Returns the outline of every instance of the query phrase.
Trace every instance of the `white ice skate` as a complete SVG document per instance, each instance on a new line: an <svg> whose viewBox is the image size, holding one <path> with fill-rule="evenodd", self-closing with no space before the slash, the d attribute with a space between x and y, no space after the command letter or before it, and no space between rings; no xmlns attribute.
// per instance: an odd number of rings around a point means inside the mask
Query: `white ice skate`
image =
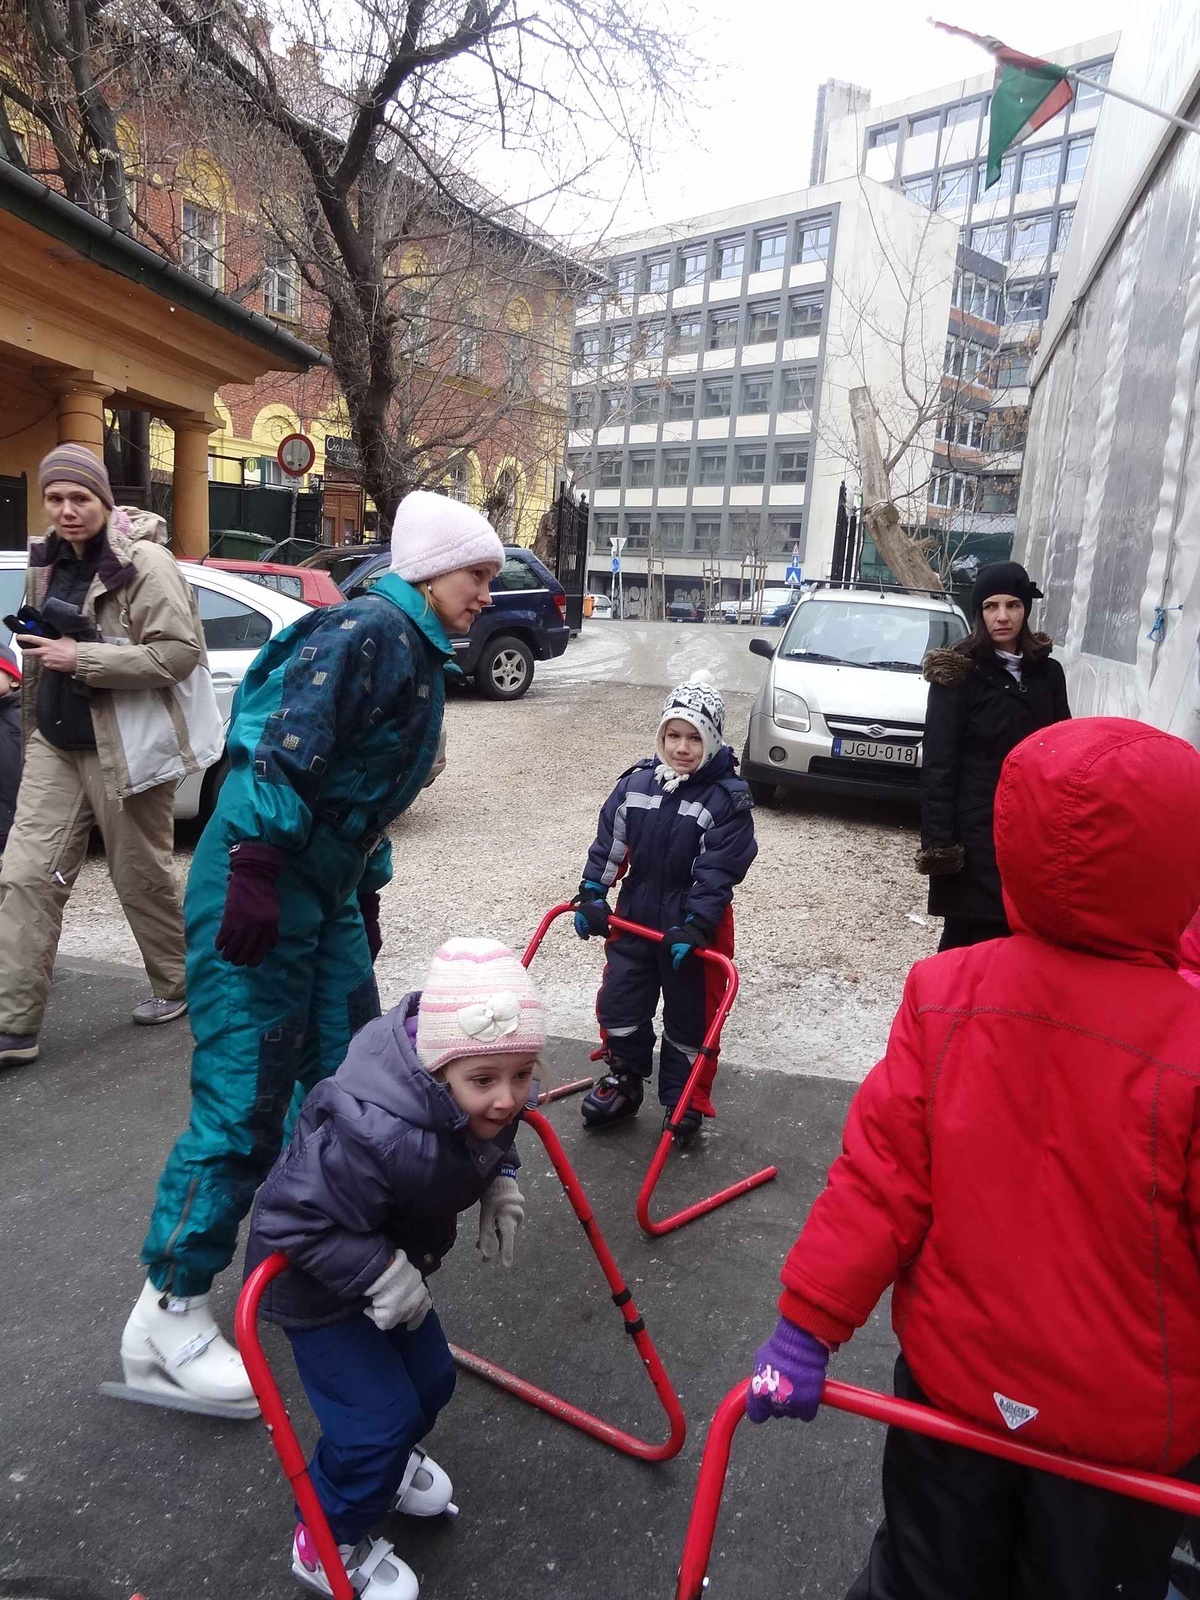
<svg viewBox="0 0 1200 1600"><path fill-rule="evenodd" d="M148 1279L125 1327L121 1342L121 1359L126 1382L101 1384L101 1394L191 1412L235 1419L254 1419L260 1412L239 1353L222 1336L208 1307L208 1294L180 1299L156 1289Z"/></svg>
<svg viewBox="0 0 1200 1600"><path fill-rule="evenodd" d="M421 1447L415 1447L410 1454L395 1505L396 1511L410 1516L426 1518L442 1515L457 1516L459 1507L452 1500L453 1486L446 1472Z"/></svg>
<svg viewBox="0 0 1200 1600"><path fill-rule="evenodd" d="M418 1600L419 1586L415 1574L395 1553L391 1544L382 1539L372 1540L368 1536L355 1546L339 1545L339 1552L348 1577L359 1600ZM317 1553L315 1542L305 1526L301 1523L296 1529L293 1545L292 1573L309 1589L324 1596L331 1596L333 1591Z"/></svg>

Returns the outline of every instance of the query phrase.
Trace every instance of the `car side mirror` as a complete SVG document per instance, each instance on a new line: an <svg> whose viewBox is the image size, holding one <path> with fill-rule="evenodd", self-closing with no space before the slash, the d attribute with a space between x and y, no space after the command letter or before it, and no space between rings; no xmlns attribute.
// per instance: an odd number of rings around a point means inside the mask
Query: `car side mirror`
<svg viewBox="0 0 1200 1600"><path fill-rule="evenodd" d="M774 658L775 648L770 641L764 638L753 638L749 641L748 648L751 653L769 660Z"/></svg>

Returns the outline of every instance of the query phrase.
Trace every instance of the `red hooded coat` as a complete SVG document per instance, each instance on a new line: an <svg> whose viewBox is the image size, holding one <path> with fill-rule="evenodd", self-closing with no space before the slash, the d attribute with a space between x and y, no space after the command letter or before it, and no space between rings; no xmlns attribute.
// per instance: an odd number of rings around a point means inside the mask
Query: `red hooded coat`
<svg viewBox="0 0 1200 1600"><path fill-rule="evenodd" d="M1180 937L1200 899L1200 754L1177 738L1124 719L1081 719L1032 734L1006 760L996 800L995 841L1013 937L937 955L913 967L884 1058L866 1079L850 1108L841 1155L785 1264L780 1309L791 1321L832 1342L848 1339L893 1282L893 1326L918 1384L936 1405L1036 1444L1114 1463L1170 1471L1200 1452L1200 994L1179 977Z"/></svg>

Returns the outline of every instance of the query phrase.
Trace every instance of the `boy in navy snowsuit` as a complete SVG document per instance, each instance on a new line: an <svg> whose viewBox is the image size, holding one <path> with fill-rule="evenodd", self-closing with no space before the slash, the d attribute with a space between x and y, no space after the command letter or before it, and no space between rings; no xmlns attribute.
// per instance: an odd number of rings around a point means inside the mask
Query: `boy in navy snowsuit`
<svg viewBox="0 0 1200 1600"><path fill-rule="evenodd" d="M603 807L579 892L574 927L581 938L609 935L607 891L623 876L616 911L620 917L663 931L662 944L619 933L608 937L604 975L596 1002L608 1069L581 1105L585 1127L602 1129L637 1113L651 1072L655 1037L652 1021L662 992L663 1026L658 1089L667 1128L724 987L720 971L693 953L706 947L733 955L732 893L757 855L749 788L737 775L734 751L722 742L725 704L710 684L692 680L674 688L665 700L654 755L625 772ZM688 1111L673 1125L676 1141L684 1144L696 1134L703 1116L716 1115L709 1094L717 1066L715 1054L707 1063Z"/></svg>

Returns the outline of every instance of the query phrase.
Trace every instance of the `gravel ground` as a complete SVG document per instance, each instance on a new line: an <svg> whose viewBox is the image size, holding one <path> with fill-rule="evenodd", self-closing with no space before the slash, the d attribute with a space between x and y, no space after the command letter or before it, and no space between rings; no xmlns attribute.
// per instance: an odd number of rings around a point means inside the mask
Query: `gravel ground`
<svg viewBox="0 0 1200 1600"><path fill-rule="evenodd" d="M394 828L395 878L383 898L384 947L376 967L385 1006L420 982L428 956L441 940L454 935L490 935L521 948L543 911L577 887L600 806L621 771L651 749L663 688L580 680L570 650L554 671L540 671L530 694L512 705L489 704L468 691L451 693L447 714L449 768ZM912 870L917 822L914 809L849 799L788 800L755 814L761 852L735 902L741 993L726 1030L724 1052L734 1062L792 1072L860 1079L879 1056L910 964L933 951L940 926L924 918L924 883ZM575 940L565 919L551 933L533 968L547 995L551 1032L583 1040L594 1037L593 999L601 964L598 945ZM138 955L98 854L86 864L67 911L62 953L137 963ZM729 741L740 749L752 697L727 694ZM179 866L186 873L193 833L179 829Z"/></svg>

